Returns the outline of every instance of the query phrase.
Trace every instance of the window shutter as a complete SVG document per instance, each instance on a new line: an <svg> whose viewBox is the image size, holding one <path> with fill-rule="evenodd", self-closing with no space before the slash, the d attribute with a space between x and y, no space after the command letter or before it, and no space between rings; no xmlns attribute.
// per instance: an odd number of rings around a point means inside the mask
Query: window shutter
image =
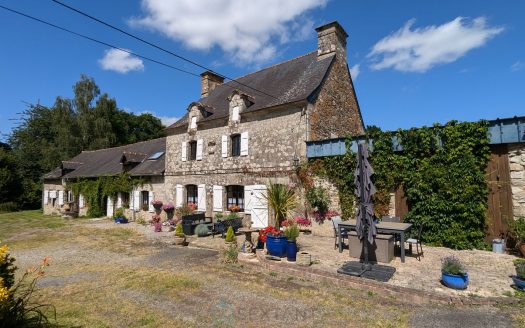
<svg viewBox="0 0 525 328"><path fill-rule="evenodd" d="M187 142L183 141L181 146L182 160L182 161L186 161L187 159Z"/></svg>
<svg viewBox="0 0 525 328"><path fill-rule="evenodd" d="M241 156L247 156L248 154L248 142L249 138L248 136L248 132L244 132L242 133L241 134Z"/></svg>
<svg viewBox="0 0 525 328"><path fill-rule="evenodd" d="M239 107L237 106L233 108L232 113L232 121L239 121Z"/></svg>
<svg viewBox="0 0 525 328"><path fill-rule="evenodd" d="M253 186L249 185L244 187L244 193L245 203L245 207L244 205L245 212L249 213L252 207L252 198Z"/></svg>
<svg viewBox="0 0 525 328"><path fill-rule="evenodd" d="M84 208L84 197L81 193L79 196L79 207L80 209Z"/></svg>
<svg viewBox="0 0 525 328"><path fill-rule="evenodd" d="M222 212L223 210L223 203L222 199L223 195L223 188L222 186L214 185L213 188L213 211L216 212Z"/></svg>
<svg viewBox="0 0 525 328"><path fill-rule="evenodd" d="M43 193L43 201L44 205L47 205L48 203L49 194L48 190L44 190Z"/></svg>
<svg viewBox="0 0 525 328"><path fill-rule="evenodd" d="M200 184L202 185L198 185L198 207L198 211L205 212L206 210L206 188L205 184Z"/></svg>
<svg viewBox="0 0 525 328"><path fill-rule="evenodd" d="M191 117L191 120L190 129L196 129L197 127L197 118L198 117L195 116Z"/></svg>
<svg viewBox="0 0 525 328"><path fill-rule="evenodd" d="M58 192L59 204L60 206L64 205L64 192L65 191L61 190Z"/></svg>
<svg viewBox="0 0 525 328"><path fill-rule="evenodd" d="M123 193L119 192L117 194L117 201L116 206L117 208L121 208L122 206L122 194Z"/></svg>
<svg viewBox="0 0 525 328"><path fill-rule="evenodd" d="M222 137L222 157L224 158L228 157L228 136L224 135Z"/></svg>
<svg viewBox="0 0 525 328"><path fill-rule="evenodd" d="M203 139L199 139L197 140L196 155L196 160L202 160L203 154Z"/></svg>
<svg viewBox="0 0 525 328"><path fill-rule="evenodd" d="M112 217L114 213L113 208L113 198L109 196L107 198L107 215L108 217Z"/></svg>
<svg viewBox="0 0 525 328"><path fill-rule="evenodd" d="M148 196L148 200L149 202L148 207L148 211L150 212L154 212L154 208L152 202L154 199L154 195L152 191L149 191Z"/></svg>
<svg viewBox="0 0 525 328"><path fill-rule="evenodd" d="M137 191L137 190L133 192L133 208L135 212L140 211L140 191Z"/></svg>
<svg viewBox="0 0 525 328"><path fill-rule="evenodd" d="M181 185L176 185L176 207L182 207L183 203L183 186Z"/></svg>

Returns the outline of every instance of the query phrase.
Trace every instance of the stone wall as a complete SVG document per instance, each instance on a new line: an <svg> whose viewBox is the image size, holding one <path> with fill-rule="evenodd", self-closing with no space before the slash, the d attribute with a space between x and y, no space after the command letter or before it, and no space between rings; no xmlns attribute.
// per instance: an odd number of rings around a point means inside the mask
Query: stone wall
<svg viewBox="0 0 525 328"><path fill-rule="evenodd" d="M44 215L59 215L64 208L66 203L64 200L64 205L60 206L58 196L58 191L64 191L65 188L60 180L52 180L50 181L46 181L43 185L43 190L48 191L55 190L57 194L57 198L53 200L54 199L48 198L47 204L44 203L44 198L42 198L42 206Z"/></svg>
<svg viewBox="0 0 525 328"><path fill-rule="evenodd" d="M516 217L525 217L525 144L508 144L508 153L510 172L510 181L512 194L513 214Z"/></svg>
<svg viewBox="0 0 525 328"><path fill-rule="evenodd" d="M261 110L253 113L247 112L241 112L241 121L233 124L227 120L216 120L199 124L197 130L189 134L185 128L181 128L174 134L167 137L166 178L165 190L166 196L170 201L175 201L175 186L179 184L184 186L190 184L206 184L206 202L207 216L212 216L212 190L213 186L268 184L270 182L287 184L294 181L295 171L293 164L293 159L295 155L303 162L306 157L306 119L301 106L296 107L284 107L271 110ZM203 151L202 160L189 160L189 152L187 161L182 161L182 141L188 141L203 139ZM248 156L231 156L231 135L248 131ZM228 157L222 157L222 135L228 136ZM224 210L226 198L223 194Z"/></svg>
<svg viewBox="0 0 525 328"><path fill-rule="evenodd" d="M328 75L323 83L313 107L310 117L311 130L309 140L320 140L341 137L345 137L349 135L360 135L364 133L364 129L361 115L352 81L349 73L347 64L344 60L336 58L329 71Z"/></svg>

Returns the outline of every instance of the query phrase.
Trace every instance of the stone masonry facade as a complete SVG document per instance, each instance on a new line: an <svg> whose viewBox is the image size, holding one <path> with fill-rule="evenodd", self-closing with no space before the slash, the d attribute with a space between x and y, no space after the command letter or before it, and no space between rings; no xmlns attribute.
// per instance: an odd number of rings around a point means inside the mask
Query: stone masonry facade
<svg viewBox="0 0 525 328"><path fill-rule="evenodd" d="M525 145L521 144L510 144L508 147L508 153L510 172L510 180L512 195L513 213L514 217L525 217Z"/></svg>

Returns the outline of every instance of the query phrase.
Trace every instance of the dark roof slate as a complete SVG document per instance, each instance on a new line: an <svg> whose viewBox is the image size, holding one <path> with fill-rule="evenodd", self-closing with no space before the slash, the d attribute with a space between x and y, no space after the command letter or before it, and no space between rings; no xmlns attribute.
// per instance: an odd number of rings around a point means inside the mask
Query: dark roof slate
<svg viewBox="0 0 525 328"><path fill-rule="evenodd" d="M304 55L238 78L236 80L255 89L262 91L272 96L266 95L244 86L233 80L220 85L211 91L207 97L202 98L197 102L205 106L213 108L210 115L200 121L206 121L226 117L229 113L229 105L228 98L235 89L252 97L254 103L245 110L249 112L308 99L313 95L322 82L335 56L331 56L321 60L317 60L317 51ZM171 125L168 129L187 125L187 112L180 120Z"/></svg>
<svg viewBox="0 0 525 328"><path fill-rule="evenodd" d="M68 170L64 170L60 167L44 175L44 179L68 178L95 177L106 175L114 175L125 172L121 161L123 155L132 156L139 164L129 171L132 176L153 175L164 175L165 156L162 156L155 160L149 160L146 158L157 152L165 152L166 148L166 138L152 139L154 140L145 141L123 146L92 151L84 151L68 161L63 162L62 166L68 162ZM71 165L76 162L78 165ZM75 168L71 171L74 166Z"/></svg>

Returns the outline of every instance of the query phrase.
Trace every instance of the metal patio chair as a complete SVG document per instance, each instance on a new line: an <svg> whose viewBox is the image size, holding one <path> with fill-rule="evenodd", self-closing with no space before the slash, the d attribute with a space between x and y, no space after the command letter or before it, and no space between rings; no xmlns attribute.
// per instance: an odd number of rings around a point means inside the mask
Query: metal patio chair
<svg viewBox="0 0 525 328"><path fill-rule="evenodd" d="M416 252L417 250L416 259L417 257L420 262L423 255L423 250L421 241L421 237L423 228L423 224L422 222L419 226L417 238L410 238L405 241L409 244L409 250L410 254L414 254L412 252L412 245L416 244Z"/></svg>
<svg viewBox="0 0 525 328"><path fill-rule="evenodd" d="M337 238L338 236L338 226L342 221L342 220L340 216L335 216L331 218L334 230L334 248L335 250L338 246ZM344 243L344 238L346 238L348 242L348 232L346 229L342 229L341 232L341 242Z"/></svg>

